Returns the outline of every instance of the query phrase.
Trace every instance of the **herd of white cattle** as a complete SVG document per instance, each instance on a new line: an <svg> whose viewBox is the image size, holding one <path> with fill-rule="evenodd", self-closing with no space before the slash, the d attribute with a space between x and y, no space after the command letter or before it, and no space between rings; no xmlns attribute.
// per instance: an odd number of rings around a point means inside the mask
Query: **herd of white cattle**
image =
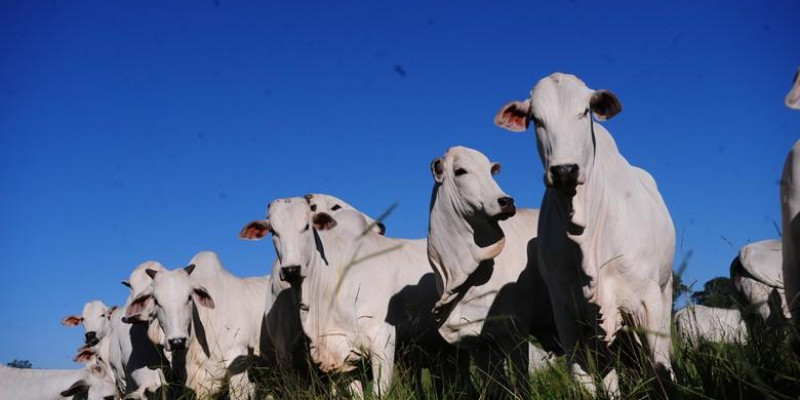
<svg viewBox="0 0 800 400"><path fill-rule="evenodd" d="M330 390L343 396L364 397L361 366L370 366L373 394L381 396L389 391L397 363L416 372L428 367L437 390L454 385L469 385L470 363L487 376L488 394L505 391L525 398L529 372L547 365L555 355L565 355L570 374L592 393L601 390L618 397L618 377L610 361L600 365L598 377L589 374L587 348L610 354L616 338L630 331L641 332L639 339L660 379L672 379L672 280L675 234L673 222L651 174L628 163L601 122L621 112L621 103L611 91L590 89L576 76L556 73L540 80L525 101L510 102L497 113L494 124L514 132L524 132L533 121L546 187L541 209L519 209L493 178L501 167L476 150L454 146L430 164L433 177L428 238L411 240L386 237L384 225L334 196L318 194L272 200L265 219L247 222L238 237L254 241L270 236L277 254L272 276L238 278L226 270L215 252L203 251L194 256L187 267L170 270L151 260L136 267L124 283L131 291L123 307L108 307L100 301L87 302L81 315L65 317L63 325L85 327L85 343L75 358L86 366L75 370L37 370L0 367L0 398L29 399L87 398L92 399L145 399L169 381L178 382L203 399L219 391L227 381L231 399L255 399L257 389L250 373L254 367L275 368L303 379L314 374L337 377ZM800 149L798 140L786 160L780 191L784 237L745 245L731 266L731 276L742 301L749 303L766 322L790 319L800 328ZM694 344L701 338L714 341L746 341L748 332L739 311L690 305L675 314L676 330ZM800 77L796 76L785 104L800 110Z"/></svg>

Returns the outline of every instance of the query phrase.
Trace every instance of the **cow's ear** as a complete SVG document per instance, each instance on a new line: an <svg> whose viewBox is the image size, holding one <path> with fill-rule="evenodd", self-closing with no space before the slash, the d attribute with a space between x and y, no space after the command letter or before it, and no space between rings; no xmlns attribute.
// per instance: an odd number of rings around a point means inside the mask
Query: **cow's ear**
<svg viewBox="0 0 800 400"><path fill-rule="evenodd" d="M131 283L130 284L129 280L124 280L120 282L123 285L129 288L130 289L132 288Z"/></svg>
<svg viewBox="0 0 800 400"><path fill-rule="evenodd" d="M89 388L89 384L85 380L81 379L72 384L69 388L61 392L60 395L63 397L71 397L88 392Z"/></svg>
<svg viewBox="0 0 800 400"><path fill-rule="evenodd" d="M238 234L239 238L249 240L258 240L264 238L268 234L270 229L268 220L255 220L245 225L242 229Z"/></svg>
<svg viewBox="0 0 800 400"><path fill-rule="evenodd" d="M145 271L148 276L152 279L154 279L158 272L159 271L154 269L148 268L146 268Z"/></svg>
<svg viewBox="0 0 800 400"><path fill-rule="evenodd" d="M525 101L514 101L507 104L501 108L494 118L494 122L497 126L513 132L523 132L529 127L531 108L530 100Z"/></svg>
<svg viewBox="0 0 800 400"><path fill-rule="evenodd" d="M96 357L96 354L91 348L85 347L80 348L78 353L73 360L74 361L80 363L85 363L91 361Z"/></svg>
<svg viewBox="0 0 800 400"><path fill-rule="evenodd" d="M496 175L500 173L502 168L501 169L501 164L497 162L493 162L491 166L491 175Z"/></svg>
<svg viewBox="0 0 800 400"><path fill-rule="evenodd" d="M434 178L436 182L440 183L443 181L444 167L442 158L436 157L431 163L431 171Z"/></svg>
<svg viewBox="0 0 800 400"><path fill-rule="evenodd" d="M791 109L800 110L800 67L794 77L793 81L793 85L789 92L785 98L785 105Z"/></svg>
<svg viewBox="0 0 800 400"><path fill-rule="evenodd" d="M324 230L328 230L334 228L337 224L336 220L330 215L324 212L319 212L321 213L314 214L313 219L314 228L321 231Z"/></svg>
<svg viewBox="0 0 800 400"><path fill-rule="evenodd" d="M201 286L197 286L193 288L192 295L196 303L198 303L203 306L210 309L215 309L215 304L212 298L205 288Z"/></svg>
<svg viewBox="0 0 800 400"><path fill-rule="evenodd" d="M607 90L596 90L592 96L590 103L591 109L595 117L599 121L605 121L619 114L622 110L622 105L616 95Z"/></svg>
<svg viewBox="0 0 800 400"><path fill-rule="evenodd" d="M151 313L152 303L152 290L147 290L135 298L128 307L123 321L129 323L149 320L149 317ZM142 317L146 314L146 318Z"/></svg>
<svg viewBox="0 0 800 400"><path fill-rule="evenodd" d="M66 317L61 320L61 324L65 326L74 327L79 325L82 323L83 319L82 317L74 315L71 315Z"/></svg>

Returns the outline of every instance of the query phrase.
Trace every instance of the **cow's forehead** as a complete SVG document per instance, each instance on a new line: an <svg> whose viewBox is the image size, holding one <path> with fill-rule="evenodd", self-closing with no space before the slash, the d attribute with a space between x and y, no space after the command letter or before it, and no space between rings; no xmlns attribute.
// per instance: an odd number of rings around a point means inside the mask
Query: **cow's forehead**
<svg viewBox="0 0 800 400"><path fill-rule="evenodd" d="M97 300L86 303L83 310L83 314L91 316L91 315L104 312L107 308L105 304L98 300Z"/></svg>
<svg viewBox="0 0 800 400"><path fill-rule="evenodd" d="M458 146L449 149L445 154L445 163L450 165L455 164L464 164L476 166L487 165L490 163L489 159L483 154L476 150L464 147Z"/></svg>
<svg viewBox="0 0 800 400"><path fill-rule="evenodd" d="M555 73L540 80L531 91L530 96L534 115L541 116L545 116L567 110L571 111L578 110L585 108L588 104L592 91L586 86L584 82L574 75L559 73Z"/></svg>
<svg viewBox="0 0 800 400"><path fill-rule="evenodd" d="M168 296L172 294L181 294L190 290L190 279L188 274L182 269L171 271L166 270L158 273L153 280L153 289L157 297L161 297Z"/></svg>
<svg viewBox="0 0 800 400"><path fill-rule="evenodd" d="M310 207L306 200L300 197L296 198L279 199L274 201L270 204L269 213L268 217L271 225L280 225L289 221L303 220L307 219L310 214Z"/></svg>

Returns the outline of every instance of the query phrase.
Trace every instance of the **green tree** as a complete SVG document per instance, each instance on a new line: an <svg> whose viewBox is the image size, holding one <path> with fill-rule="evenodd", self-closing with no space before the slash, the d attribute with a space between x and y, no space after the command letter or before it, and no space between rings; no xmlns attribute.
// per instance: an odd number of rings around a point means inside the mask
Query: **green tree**
<svg viewBox="0 0 800 400"><path fill-rule="evenodd" d="M30 361L26 360L22 360L14 359L14 360L8 363L7 362L7 366L15 368L27 369L32 368L32 364Z"/></svg>
<svg viewBox="0 0 800 400"><path fill-rule="evenodd" d="M724 308L732 309L737 307L734 295L734 287L730 278L724 277L715 277L704 284L704 290L696 292L691 295L692 300L697 304L703 305L711 307Z"/></svg>

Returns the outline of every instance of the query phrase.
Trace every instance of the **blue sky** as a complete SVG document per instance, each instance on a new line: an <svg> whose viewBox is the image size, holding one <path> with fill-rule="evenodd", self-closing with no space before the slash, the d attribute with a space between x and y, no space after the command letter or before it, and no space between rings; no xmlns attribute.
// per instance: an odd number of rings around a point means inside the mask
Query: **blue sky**
<svg viewBox="0 0 800 400"><path fill-rule="evenodd" d="M171 268L185 265L198 250L215 250L232 272L243 276L268 274L274 254L270 244L238 241L236 234L244 223L263 216L269 200L319 191L334 194L375 216L395 202L400 205L386 222L389 236L424 237L431 186L429 162L452 145L473 146L504 165L497 181L523 206L538 207L543 193L542 172L533 134L513 135L492 126L493 114L508 100L524 98L536 80L558 70L579 75L590 87L614 90L624 104L624 112L606 124L628 160L654 174L680 234L676 264L691 250L687 279L699 286L713 276L724 275L739 247L751 241L775 237L780 220L778 181L784 156L800 133L800 114L781 105L800 60L800 3L794 1L758 2L675 1L671 2L465 2L454 8L447 2L304 2L174 1L115 2L54 0L49 2L1 2L0 13L0 263L4 275L0 283L0 362L27 358L40 367L67 367L82 339L81 330L59 326L61 316L80 312L83 303L94 298L121 305L128 293L120 283L139 262L156 259Z"/></svg>

